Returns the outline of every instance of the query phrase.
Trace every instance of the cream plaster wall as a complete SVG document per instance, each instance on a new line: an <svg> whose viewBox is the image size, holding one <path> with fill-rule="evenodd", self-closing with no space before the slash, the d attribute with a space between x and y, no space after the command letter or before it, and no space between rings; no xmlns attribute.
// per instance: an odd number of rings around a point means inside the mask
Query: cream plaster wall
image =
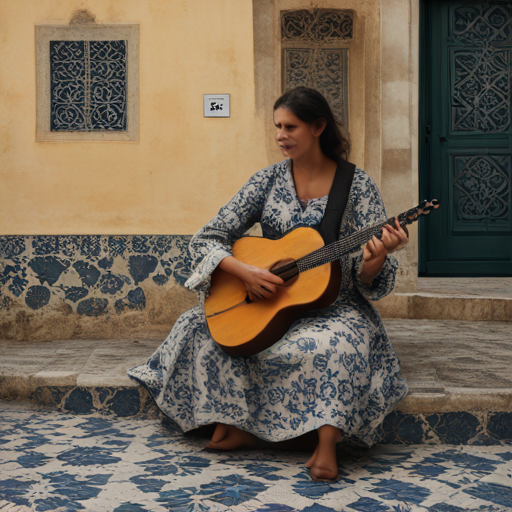
<svg viewBox="0 0 512 512"><path fill-rule="evenodd" d="M212 217L250 175L269 164L265 149L266 131L274 129L255 116L252 0L122 0L0 0L0 60L2 67L0 78L0 234L191 234ZM140 23L140 142L35 143L36 83L34 26L39 23L67 23L76 8L87 9L96 16L96 23ZM203 117L203 93L231 93L231 119L212 119Z"/></svg>
<svg viewBox="0 0 512 512"><path fill-rule="evenodd" d="M419 0L218 0L214 2L203 0L19 0L15 2L0 0L1 68L0 85L0 234L190 234L210 219L252 173L282 158L273 141L272 104L281 91L279 10L320 7L354 10L354 38L349 44L349 112L352 149L350 160L366 170L379 185L390 214L397 214L418 202L418 66ZM38 23L67 23L76 8L90 10L98 23L138 23L140 27L140 135L139 142L35 143L35 59L34 26ZM411 245L398 255L401 262L398 290L411 291L415 288L417 269L417 225L411 228ZM204 119L201 100L204 93L231 93L232 115L230 119Z"/></svg>

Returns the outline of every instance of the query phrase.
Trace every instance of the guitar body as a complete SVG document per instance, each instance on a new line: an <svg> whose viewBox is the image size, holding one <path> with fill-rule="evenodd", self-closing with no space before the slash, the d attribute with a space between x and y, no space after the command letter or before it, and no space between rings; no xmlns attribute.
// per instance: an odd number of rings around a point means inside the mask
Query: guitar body
<svg viewBox="0 0 512 512"><path fill-rule="evenodd" d="M234 356L246 356L255 354L268 348L283 337L294 321L306 311L327 307L335 301L338 295L341 281L341 270L338 262L334 261L299 274L294 279L279 287L271 299L260 299L250 303L244 302L247 296L247 292L242 281L218 268L213 272L210 293L205 302L205 312L211 336L221 347L227 353ZM324 240L314 228L300 227L277 240L254 237L244 237L235 242L232 250L233 256L243 262L263 268L270 269L281 266L291 260L296 260L324 246Z"/></svg>
<svg viewBox="0 0 512 512"><path fill-rule="evenodd" d="M271 298L254 301L248 300L244 284L237 278L219 269L215 270L212 276L211 292L205 303L206 320L212 337L229 355L246 356L255 354L266 349L282 338L294 321L307 311L323 308L332 304L338 296L341 280L341 271L338 259L357 250L374 236L379 238L386 223L394 226L397 220L404 229L432 210L440 207L440 202L434 199L429 202L425 201L413 208L372 226L371 225L325 247L321 235L313 228L299 227L277 240L252 237L244 237L233 244L233 256L246 263L271 270L275 274L281 276L285 282Z"/></svg>

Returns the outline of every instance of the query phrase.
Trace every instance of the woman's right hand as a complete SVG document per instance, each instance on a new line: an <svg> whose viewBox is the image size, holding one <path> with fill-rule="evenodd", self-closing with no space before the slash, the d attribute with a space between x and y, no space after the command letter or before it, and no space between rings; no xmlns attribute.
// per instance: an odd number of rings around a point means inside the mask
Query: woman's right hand
<svg viewBox="0 0 512 512"><path fill-rule="evenodd" d="M285 282L281 278L275 275L268 270L244 263L229 255L220 262L219 268L237 277L243 281L246 289L252 298L270 298L277 290L277 286L281 285Z"/></svg>

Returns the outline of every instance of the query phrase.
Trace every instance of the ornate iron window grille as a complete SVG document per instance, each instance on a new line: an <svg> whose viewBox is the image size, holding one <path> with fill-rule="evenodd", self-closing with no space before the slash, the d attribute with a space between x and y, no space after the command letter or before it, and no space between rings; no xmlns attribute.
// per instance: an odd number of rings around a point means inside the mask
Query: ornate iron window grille
<svg viewBox="0 0 512 512"><path fill-rule="evenodd" d="M51 85L51 131L80 131L84 132L109 130L127 131L127 96L126 92L127 72L127 41L85 41L50 41Z"/></svg>
<svg viewBox="0 0 512 512"><path fill-rule="evenodd" d="M283 52L282 63L283 75L283 90L288 90L298 86L306 86L316 89L325 96L339 122L348 128L348 112L347 108L348 94L348 45L353 37L353 15L352 11L334 9L319 9L303 10L283 11L281 15L281 41Z"/></svg>

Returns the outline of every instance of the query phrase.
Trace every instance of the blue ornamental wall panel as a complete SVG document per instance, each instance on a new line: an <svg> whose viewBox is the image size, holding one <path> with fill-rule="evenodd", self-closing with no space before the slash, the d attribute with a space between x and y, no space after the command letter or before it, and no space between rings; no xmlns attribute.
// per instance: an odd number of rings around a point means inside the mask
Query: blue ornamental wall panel
<svg viewBox="0 0 512 512"><path fill-rule="evenodd" d="M101 316L112 313L117 314L131 310L143 310L146 306L146 299L142 285L152 282L155 286L164 286L171 278L182 286L190 274L190 258L188 252L190 236L180 235L122 236L92 235L79 236L67 235L50 236L0 236L0 311L9 309L14 303L22 304L29 310L36 310L62 302L67 303L76 314L87 316Z"/></svg>

